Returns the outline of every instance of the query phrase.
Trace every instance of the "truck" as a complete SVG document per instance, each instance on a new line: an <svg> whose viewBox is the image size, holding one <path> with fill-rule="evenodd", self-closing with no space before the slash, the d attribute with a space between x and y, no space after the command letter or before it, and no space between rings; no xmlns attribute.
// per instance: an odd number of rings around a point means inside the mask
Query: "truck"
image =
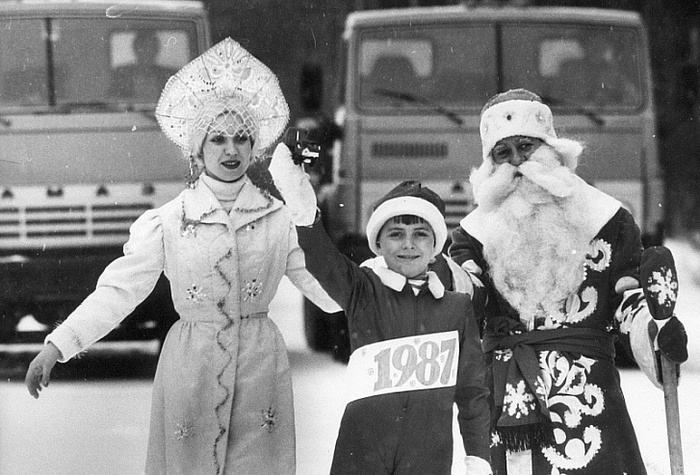
<svg viewBox="0 0 700 475"><path fill-rule="evenodd" d="M208 15L202 2L190 0L132 0L128 2L20 0L0 2L0 344L4 350L31 350L95 288L97 279L107 264L122 254L131 223L143 212L173 199L183 188L187 168L179 150L161 132L153 113L161 91L170 75L211 46ZM166 279L162 276L153 292L105 341L137 340L148 341L161 340L176 317Z"/></svg>
<svg viewBox="0 0 700 475"><path fill-rule="evenodd" d="M648 245L662 242L663 181L660 173L647 32L638 12L572 7L474 7L457 5L354 12L347 15L343 37L339 105L335 120L343 128L343 137L334 150L332 179L322 194L329 233L341 249L358 262L366 257L364 230L374 202L403 179L418 179L444 198L449 231L475 206L468 176L482 162L479 132L480 109L495 93L522 87L539 94L555 113L558 135L583 141L587 146L576 171L582 178L622 202L633 214ZM325 316L309 302L305 302L305 329L311 347L330 350L344 360L349 353L344 315Z"/></svg>

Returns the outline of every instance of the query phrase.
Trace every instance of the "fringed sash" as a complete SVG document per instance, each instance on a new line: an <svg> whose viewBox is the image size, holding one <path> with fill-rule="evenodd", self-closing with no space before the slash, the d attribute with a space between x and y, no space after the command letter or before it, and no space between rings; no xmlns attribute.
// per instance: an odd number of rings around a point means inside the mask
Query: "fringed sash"
<svg viewBox="0 0 700 475"><path fill-rule="evenodd" d="M552 445L554 441L545 388L538 382L540 371L538 357L538 351L552 350L576 353L595 359L613 362L615 354L614 342L615 336L607 332L590 328L567 328L548 330L525 331L524 326L517 320L507 317L500 317L488 325L482 341L482 347L485 353L495 352L493 359L494 402L498 416L496 424L496 432L507 450L517 451Z"/></svg>

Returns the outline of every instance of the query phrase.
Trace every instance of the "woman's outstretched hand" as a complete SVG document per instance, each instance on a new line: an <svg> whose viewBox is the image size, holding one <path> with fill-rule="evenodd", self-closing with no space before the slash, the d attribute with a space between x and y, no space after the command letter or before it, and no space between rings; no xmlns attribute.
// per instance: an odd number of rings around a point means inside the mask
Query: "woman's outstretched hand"
<svg viewBox="0 0 700 475"><path fill-rule="evenodd" d="M61 356L60 350L52 343L48 342L41 351L32 361L30 364L25 377L25 382L30 394L35 398L39 398L39 393L43 388L48 386L50 379L50 374L53 367Z"/></svg>

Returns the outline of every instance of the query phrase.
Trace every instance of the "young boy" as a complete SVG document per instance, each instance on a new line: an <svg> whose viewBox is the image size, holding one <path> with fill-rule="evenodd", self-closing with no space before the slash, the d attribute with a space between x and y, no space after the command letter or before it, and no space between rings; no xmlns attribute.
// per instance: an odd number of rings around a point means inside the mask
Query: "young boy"
<svg viewBox="0 0 700 475"><path fill-rule="evenodd" d="M441 252L447 237L443 203L438 195L414 181L403 182L387 194L376 206L367 225L368 246L378 256L358 267L334 247L320 222L313 190L302 168L293 164L289 150L282 144L273 153L270 171L297 227L299 243L305 254L307 268L347 314L353 352L348 367L351 386L350 400L343 414L330 474L434 474L447 475L451 472L453 448L452 431L453 404L457 403L459 424L466 454L467 474L490 474L488 391L485 384L485 370L478 333L469 295L448 291L428 266Z"/></svg>

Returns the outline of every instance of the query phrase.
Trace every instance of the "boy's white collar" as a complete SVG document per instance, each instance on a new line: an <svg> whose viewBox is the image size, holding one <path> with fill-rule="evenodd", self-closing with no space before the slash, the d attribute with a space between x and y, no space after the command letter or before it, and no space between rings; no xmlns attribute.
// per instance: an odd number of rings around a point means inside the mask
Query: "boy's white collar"
<svg viewBox="0 0 700 475"><path fill-rule="evenodd" d="M388 268L388 267L383 257L379 256L374 258L369 259L362 263L361 266L369 268L379 277L383 284L395 291L400 292L405 286L408 279L404 276ZM437 299L443 298L445 292L445 288L437 275L432 271L428 271L428 288L433 296Z"/></svg>

